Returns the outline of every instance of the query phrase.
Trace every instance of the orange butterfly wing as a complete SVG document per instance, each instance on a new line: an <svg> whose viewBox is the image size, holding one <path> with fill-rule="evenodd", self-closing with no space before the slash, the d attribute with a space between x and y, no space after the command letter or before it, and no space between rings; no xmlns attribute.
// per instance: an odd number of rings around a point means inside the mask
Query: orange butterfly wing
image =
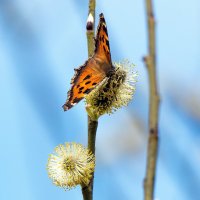
<svg viewBox="0 0 200 200"><path fill-rule="evenodd" d="M72 86L68 93L68 98L66 102L63 106L64 111L68 110L84 98L85 94L87 94L99 83L105 78L106 74L104 74L94 69L97 68L98 68L98 64L96 62L93 58L91 58L87 60L85 64L78 69L75 70L76 72L71 82Z"/></svg>
<svg viewBox="0 0 200 200"><path fill-rule="evenodd" d="M95 46L94 57L102 60L109 65L112 65L110 50L109 41L107 30L107 28L105 20L103 15L101 12L100 17L100 19L97 31L95 42Z"/></svg>
<svg viewBox="0 0 200 200"><path fill-rule="evenodd" d="M81 66L77 69L75 69L75 74L71 81L72 88L68 91L68 98L66 102L63 106L63 108L65 111L70 109L71 108L81 100L83 99L86 94L87 94L93 89L106 77L108 73L112 68L112 64L111 59L110 50L107 31L106 24L103 14L100 14L100 18L97 32L95 40L95 48L94 55L86 61L84 65Z"/></svg>

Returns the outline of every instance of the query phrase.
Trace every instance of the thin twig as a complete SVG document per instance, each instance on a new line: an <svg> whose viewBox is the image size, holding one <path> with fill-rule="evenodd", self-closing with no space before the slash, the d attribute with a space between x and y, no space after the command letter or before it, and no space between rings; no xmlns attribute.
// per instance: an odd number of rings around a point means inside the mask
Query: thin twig
<svg viewBox="0 0 200 200"><path fill-rule="evenodd" d="M152 0L146 0L146 9L148 25L148 43L149 55L144 58L148 72L149 82L149 93L150 97L148 98L150 99L149 106L149 130L148 151L147 159L146 176L144 182L144 199L147 200L153 200L154 196L154 188L155 184L156 168L157 161L158 147L158 122L159 100L159 96L157 87L156 74L156 45L155 24L155 20L153 11Z"/></svg>
<svg viewBox="0 0 200 200"><path fill-rule="evenodd" d="M91 57L93 55L94 51L94 42L95 30L94 32L95 26L95 12L96 0L89 0L89 8L88 17L91 14L93 18L94 22L93 20L93 25L89 30L87 27L87 33L86 31L87 36L88 50L88 57Z"/></svg>
<svg viewBox="0 0 200 200"><path fill-rule="evenodd" d="M93 54L94 50L94 39L95 17L95 9L96 1L94 0L89 0L89 10L88 17L90 14L93 18L93 20L92 24L88 24L91 22L87 22L87 34L88 50L88 55L90 58ZM96 134L98 123L98 121L95 121L91 119L89 115L88 116L88 148L95 156L95 148ZM94 174L93 172L92 177L90 183L88 186L82 186L82 190L83 198L85 200L92 200L93 198L93 186L94 178Z"/></svg>
<svg viewBox="0 0 200 200"><path fill-rule="evenodd" d="M95 148L96 132L98 124L98 122L97 121L93 121L88 115L88 148L95 156ZM92 178L89 185L87 186L82 187L82 192L84 199L85 200L92 200L93 198L93 186L94 176L94 172L92 175Z"/></svg>

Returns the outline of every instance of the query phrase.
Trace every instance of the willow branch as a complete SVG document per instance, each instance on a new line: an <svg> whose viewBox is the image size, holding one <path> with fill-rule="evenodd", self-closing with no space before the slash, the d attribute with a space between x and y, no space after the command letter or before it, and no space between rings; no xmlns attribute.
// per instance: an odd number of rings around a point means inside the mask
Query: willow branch
<svg viewBox="0 0 200 200"><path fill-rule="evenodd" d="M88 19L86 28L87 30L86 35L87 33L88 52L88 56L91 57L94 51L94 40L95 16L95 7L96 1L94 0L89 0L89 8ZM95 156L95 148L96 134L98 123L98 121L97 120L93 120L88 114L88 148ZM82 186L82 190L83 198L85 200L92 200L93 198L93 186L94 178L94 174L93 172L92 177L90 183L88 186Z"/></svg>
<svg viewBox="0 0 200 200"><path fill-rule="evenodd" d="M158 152L158 122L159 100L159 96L157 87L156 72L156 42L155 25L155 21L152 3L152 0L146 0L146 9L148 25L148 55L144 59L148 71L149 85L149 134L148 145L146 174L144 182L144 199L147 200L153 200L154 194L155 179L156 173L157 156Z"/></svg>
<svg viewBox="0 0 200 200"><path fill-rule="evenodd" d="M87 28L86 26L87 31L86 33L87 37L88 49L88 57L91 57L93 55L94 49L94 38L95 34L94 30L95 26L95 12L96 0L89 0L89 8L88 17L91 13L91 17L92 16L94 21L92 23L88 23L87 21Z"/></svg>
<svg viewBox="0 0 200 200"><path fill-rule="evenodd" d="M97 121L93 121L88 115L88 148L95 156L95 148L96 132L98 124L98 122ZM92 175L92 178L89 185L87 186L83 186L82 188L82 192L84 199L85 200L92 200L93 198L93 188L94 176L94 172Z"/></svg>

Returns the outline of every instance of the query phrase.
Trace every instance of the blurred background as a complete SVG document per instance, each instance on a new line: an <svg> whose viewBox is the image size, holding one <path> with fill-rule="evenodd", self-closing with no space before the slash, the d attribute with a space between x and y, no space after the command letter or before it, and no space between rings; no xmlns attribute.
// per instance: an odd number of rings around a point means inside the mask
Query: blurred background
<svg viewBox="0 0 200 200"><path fill-rule="evenodd" d="M39 200L70 199L77 200L82 199L80 186L70 191L66 191L53 185L46 172L46 165L49 154L53 152L54 147L66 141L73 141L87 145L87 118L83 101L68 112L63 112L62 106L66 99L74 69L84 63L87 58L87 47L85 29L88 11L88 1L46 0L0 0L0 124L0 155L1 159L0 170L0 200ZM200 28L199 24L200 12L200 2L196 0L187 1L155 0L154 5L157 24L157 44L158 78L161 97L161 104L159 125L160 133L160 139L155 196L156 200L200 200L200 77L200 71L199 67L200 59ZM127 108L123 108L110 116L100 117L97 135L97 166L95 175L94 200L134 200L143 199L143 179L145 174L148 121L148 88L147 73L142 58L147 52L147 34L145 8L144 1L138 0L111 1L103 0L97 0L96 11L96 27L98 20L98 14L103 12L107 23L113 62L128 59L135 64L139 75L134 99Z"/></svg>

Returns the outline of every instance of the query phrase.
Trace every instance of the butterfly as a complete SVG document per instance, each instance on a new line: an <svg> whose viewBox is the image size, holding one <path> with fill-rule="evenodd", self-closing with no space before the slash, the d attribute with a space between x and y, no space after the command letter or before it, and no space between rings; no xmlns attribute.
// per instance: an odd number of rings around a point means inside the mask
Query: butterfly
<svg viewBox="0 0 200 200"><path fill-rule="evenodd" d="M73 107L75 105L84 98L85 95L90 93L99 83L101 83L104 78L109 76L110 73L113 69L114 68L112 64L108 35L106 23L103 13L102 12L99 16L99 22L95 39L95 48L93 56L88 59L85 63L85 64L79 67L78 69L73 69L75 70L75 74L71 81L71 88L68 92L68 96L67 100L63 106L64 111L66 111Z"/></svg>

